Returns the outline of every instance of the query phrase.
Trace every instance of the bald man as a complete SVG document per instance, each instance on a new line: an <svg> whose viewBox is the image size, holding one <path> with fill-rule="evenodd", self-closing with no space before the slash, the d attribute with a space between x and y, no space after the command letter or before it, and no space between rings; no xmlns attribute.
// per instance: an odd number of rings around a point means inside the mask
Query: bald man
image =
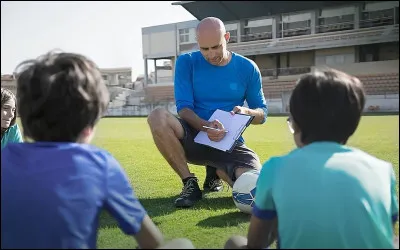
<svg viewBox="0 0 400 250"><path fill-rule="evenodd" d="M230 34L226 32L223 22L217 18L209 17L204 19L199 23L196 32L199 51L183 54L176 60L174 88L178 118L162 108L155 109L148 117L148 121L156 146L169 164L182 180L184 186L180 195L175 201L176 207L191 207L202 198L202 192L199 187L197 178L189 171L188 163L215 168L219 177L232 186L235 180L243 173L250 170L262 168L257 154L246 146L242 137L231 153L225 152L196 143L193 141L199 131L204 131L212 141L220 141L225 136L224 127L218 120L208 121L216 109L245 114L254 116L252 124L261 124L266 121L267 113L267 107L262 88L262 80L260 72L256 64L252 61L242 56L227 50ZM202 128L203 126L219 128L220 131ZM243 106L245 100L250 108Z"/></svg>

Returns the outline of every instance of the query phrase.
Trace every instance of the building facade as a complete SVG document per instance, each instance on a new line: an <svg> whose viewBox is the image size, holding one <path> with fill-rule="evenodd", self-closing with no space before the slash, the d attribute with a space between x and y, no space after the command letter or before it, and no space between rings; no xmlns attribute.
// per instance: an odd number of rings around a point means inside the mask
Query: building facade
<svg viewBox="0 0 400 250"><path fill-rule="evenodd" d="M105 82L107 86L114 86L127 87L132 85L132 69L127 67L125 68L104 68L100 69L103 79Z"/></svg>
<svg viewBox="0 0 400 250"><path fill-rule="evenodd" d="M109 107L122 107L126 105L128 96L133 92L134 85L132 81L132 69L127 67L125 68L104 68L100 69L103 79L106 84L110 94L110 102ZM17 94L17 90L16 81L14 75L2 75L1 80L1 86L10 90L15 94Z"/></svg>
<svg viewBox="0 0 400 250"><path fill-rule="evenodd" d="M301 75L320 67L331 67L359 77L364 83L368 96L367 108L372 111L377 105L379 110L398 111L399 82L398 78L399 56L399 1L374 2L370 1L330 1L318 2L304 1L296 3L292 1L212 1L185 1L172 4L181 6L195 16L198 20L142 28L143 56L146 72L149 61L171 60L171 69L168 77L164 77L162 81L149 81L149 76L145 73L146 99L161 102L173 99L173 75L176 58L181 54L198 49L195 37L195 31L198 21L208 16L215 16L222 20L231 36L227 49L252 59L259 67L263 77L264 93L270 104L271 112L287 112L287 102L296 79ZM157 79L157 67L155 67L155 79Z"/></svg>

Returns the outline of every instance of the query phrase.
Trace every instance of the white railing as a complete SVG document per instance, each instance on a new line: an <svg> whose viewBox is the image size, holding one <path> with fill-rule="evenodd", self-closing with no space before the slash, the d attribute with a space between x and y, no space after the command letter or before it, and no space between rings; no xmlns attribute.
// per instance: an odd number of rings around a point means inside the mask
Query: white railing
<svg viewBox="0 0 400 250"><path fill-rule="evenodd" d="M378 25L377 22L381 22L384 24L389 20L393 20L393 17L387 17L383 18L379 18L364 20L359 20L360 29L354 29L355 23L354 21L347 22L343 22L332 24L315 26L316 33L311 35L311 27L302 27L294 29L278 30L277 33L277 38L280 40L284 39L299 38L303 39L305 37L325 36L327 32L328 33L332 33L339 34L351 32L360 32L370 30L378 29L383 29L388 26L393 26L398 27L398 24L394 24ZM253 44L265 43L267 41L271 42L275 39L272 39L272 32L263 32L261 33L253 33L240 36L242 42L231 44L230 43L231 47L241 46L242 45L247 46ZM309 34L300 34L304 31ZM319 32L317 31L324 29L324 32ZM287 35L284 34L282 38L282 33L286 33ZM294 34L292 35L288 35L289 34Z"/></svg>
<svg viewBox="0 0 400 250"><path fill-rule="evenodd" d="M229 49L235 52L243 54L246 53L248 54L257 52L263 54L268 53L267 48L270 53L278 53L285 48L279 48L277 47L290 46L296 46L295 49L299 49L305 46L317 45L319 43L324 43L332 41L334 44L338 40L344 43L360 42L363 39L380 39L390 41L398 39L398 35L399 29L398 25L394 25L390 26L384 26L361 29L353 30L348 30L329 33L322 33L307 35L282 38L277 39L237 43L228 45Z"/></svg>
<svg viewBox="0 0 400 250"><path fill-rule="evenodd" d="M148 116L151 112L153 110L158 107L162 107L166 109L173 114L177 114L174 100L169 102L157 103L149 103L130 106L126 106L113 108L108 108L107 111L104 116L108 117L123 116Z"/></svg>

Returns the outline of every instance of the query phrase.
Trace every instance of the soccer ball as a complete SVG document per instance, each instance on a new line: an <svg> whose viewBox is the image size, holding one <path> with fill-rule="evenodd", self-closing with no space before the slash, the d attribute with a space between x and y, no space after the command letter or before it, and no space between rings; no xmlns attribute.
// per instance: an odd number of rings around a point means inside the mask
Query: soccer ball
<svg viewBox="0 0 400 250"><path fill-rule="evenodd" d="M240 211L244 213L251 214L255 199L256 185L258 177L260 172L255 170L251 170L244 173L236 180L233 186L232 193L234 202L236 206Z"/></svg>

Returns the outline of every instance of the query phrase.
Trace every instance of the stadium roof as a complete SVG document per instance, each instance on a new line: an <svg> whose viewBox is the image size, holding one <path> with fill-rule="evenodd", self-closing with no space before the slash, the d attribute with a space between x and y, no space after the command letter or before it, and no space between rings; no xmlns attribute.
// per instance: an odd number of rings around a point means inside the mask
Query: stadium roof
<svg viewBox="0 0 400 250"><path fill-rule="evenodd" d="M179 5L183 7L195 17L199 20L211 16L220 18L223 22L267 16L283 13L289 13L327 7L332 7L346 5L354 3L360 3L360 1L181 1L172 3L172 5Z"/></svg>

